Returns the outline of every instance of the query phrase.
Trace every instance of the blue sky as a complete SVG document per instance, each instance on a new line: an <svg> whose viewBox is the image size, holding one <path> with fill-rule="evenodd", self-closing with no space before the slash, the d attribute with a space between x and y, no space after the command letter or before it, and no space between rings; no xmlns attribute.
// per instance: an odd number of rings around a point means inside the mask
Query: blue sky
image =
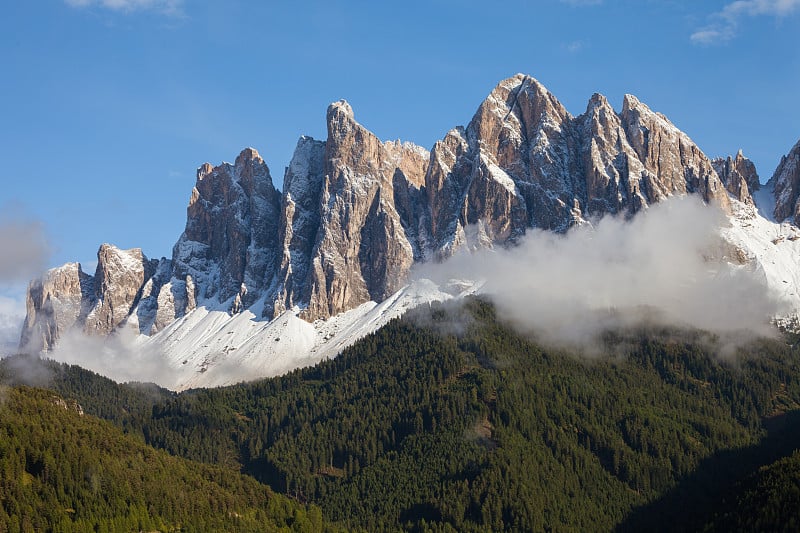
<svg viewBox="0 0 800 533"><path fill-rule="evenodd" d="M519 71L534 76L549 88L574 115L582 113L592 92L604 93L618 110L624 93L632 93L687 132L710 157L742 150L755 161L763 181L769 178L780 159L800 137L800 0L679 1L659 0L561 0L482 2L436 0L403 2L132 0L38 0L5 2L0 45L0 153L4 167L0 204L0 229L26 225L49 244L35 260L10 252L8 262L30 261L31 270L77 260L90 265L101 242L142 249L150 257L168 256L185 223L185 209L199 164L232 161L243 147L255 146L267 162L278 187L299 135L324 138L327 103L345 97L353 106L357 119L381 138L411 140L428 148L451 127L466 123L496 82ZM19 293L20 275L0 262L0 299Z"/></svg>

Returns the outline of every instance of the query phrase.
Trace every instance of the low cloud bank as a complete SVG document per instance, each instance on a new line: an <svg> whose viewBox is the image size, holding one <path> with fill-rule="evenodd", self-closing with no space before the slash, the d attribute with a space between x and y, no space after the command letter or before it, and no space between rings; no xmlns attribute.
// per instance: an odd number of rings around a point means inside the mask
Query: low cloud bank
<svg viewBox="0 0 800 533"><path fill-rule="evenodd" d="M158 349L146 348L137 342L136 335L133 331L122 329L107 337L91 336L76 330L69 331L60 338L54 350L43 356L56 361L80 366L111 378L119 382L135 381L140 382L151 382L166 388L174 387L176 372L169 364L164 355Z"/></svg>
<svg viewBox="0 0 800 533"><path fill-rule="evenodd" d="M503 318L545 342L592 350L603 331L645 325L691 327L709 331L727 339L775 334L769 319L782 310L770 296L764 282L747 267L729 264L725 258L730 249L720 238L719 228L727 222L721 212L692 197L682 197L659 203L627 221L616 217L604 217L593 227L578 227L563 235L533 230L513 249L460 254L442 264L422 266L415 273L415 277L425 277L441 283L452 278L484 279L486 283L482 292L491 298Z"/></svg>

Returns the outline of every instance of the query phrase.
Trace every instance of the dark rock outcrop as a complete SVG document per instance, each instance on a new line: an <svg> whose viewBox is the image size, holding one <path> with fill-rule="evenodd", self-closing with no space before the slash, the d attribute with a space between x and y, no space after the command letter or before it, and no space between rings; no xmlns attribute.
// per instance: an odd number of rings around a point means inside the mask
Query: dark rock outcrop
<svg viewBox="0 0 800 533"><path fill-rule="evenodd" d="M800 223L800 176L800 141L798 141L786 156L782 158L768 184L774 188L775 202L774 217L780 222L789 220L795 224Z"/></svg>

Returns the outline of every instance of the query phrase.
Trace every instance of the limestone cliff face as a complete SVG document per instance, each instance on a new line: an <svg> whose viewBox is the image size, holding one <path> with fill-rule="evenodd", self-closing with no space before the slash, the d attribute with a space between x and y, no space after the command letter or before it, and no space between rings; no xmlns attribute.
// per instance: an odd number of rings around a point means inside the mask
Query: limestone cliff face
<svg viewBox="0 0 800 533"><path fill-rule="evenodd" d="M478 151L475 166L490 171L481 173L504 187L506 191L495 205L509 207L505 212L497 210L494 214L500 218L492 226L506 231L494 232L489 236L494 242L520 236L528 225L540 228L565 231L579 214L574 208L573 197L582 192L582 185L574 156L577 142L570 128L572 117L554 95L536 80L528 76L518 75L500 82L480 107L467 128L467 136L472 146L472 152Z"/></svg>
<svg viewBox="0 0 800 533"><path fill-rule="evenodd" d="M93 279L95 304L85 319L84 328L88 333L108 334L128 318L141 296L141 290L145 282L151 278L155 272L158 262L148 260L139 248L127 250L121 250L109 244L103 244L98 251L98 265Z"/></svg>
<svg viewBox="0 0 800 533"><path fill-rule="evenodd" d="M68 264L31 283L23 342L36 342L48 349L69 327L104 335L124 326L151 335L201 305L224 308L233 314L247 308L268 320L293 307L308 321L330 317L371 300L382 301L402 286L413 263L447 258L461 249L512 245L532 227L562 232L610 213L628 216L671 195L695 194L730 211L730 197L749 204L759 179L751 162L742 156L711 162L684 132L629 94L618 113L601 94L593 94L584 113L574 117L537 79L519 74L500 82L479 107L467 126L452 129L429 151L409 143L382 141L356 121L351 105L341 100L327 108L327 140L301 137L285 174L282 194L274 188L268 165L252 147L242 151L233 164L201 165L189 201L186 226L169 259L148 260L139 249L121 250L107 244L100 248L96 275L83 274L75 264ZM774 175L778 218L795 217L800 207L800 142Z"/></svg>
<svg viewBox="0 0 800 533"><path fill-rule="evenodd" d="M27 314L23 327L20 345L22 349L34 352L49 350L61 335L77 324L82 324L94 299L94 281L92 277L82 272L79 263L68 263L62 266L48 271L40 278L33 280L28 286L26 302Z"/></svg>
<svg viewBox="0 0 800 533"><path fill-rule="evenodd" d="M468 156L469 148L464 128L456 128L447 133L443 140L437 141L431 152L430 163L425 179L425 211L429 219L428 224L430 236L430 247L445 256L450 255L455 243L455 236L463 232L464 218L462 214L465 201L465 192L469 184L472 162Z"/></svg>
<svg viewBox="0 0 800 533"><path fill-rule="evenodd" d="M241 152L233 165L225 163L213 168L208 162L198 169L196 184L192 192L188 208L186 229L174 248L172 261L174 278L185 281L187 276L192 276L202 298L216 297L221 303L232 298L231 309L236 311L253 303L262 294L266 280L273 276L277 258L278 230L280 226L280 195L274 188L268 167L255 149L249 148Z"/></svg>
<svg viewBox="0 0 800 533"><path fill-rule="evenodd" d="M754 164L743 155L740 149L735 157L717 158L712 161L715 170L728 191L732 197L745 204L751 206L755 205L751 194L760 189L760 181Z"/></svg>
<svg viewBox="0 0 800 533"><path fill-rule="evenodd" d="M662 114L653 112L632 95L626 95L623 102L623 107L620 118L628 139L644 169L643 182L646 187L646 195L651 204L673 194L698 193L706 202L718 204L725 212L730 212L730 203L725 189L713 168L710 160L691 140L688 136L676 128Z"/></svg>
<svg viewBox="0 0 800 533"><path fill-rule="evenodd" d="M369 300L383 300L401 286L414 259L414 249L407 236L395 204L395 188L406 194L409 188L417 188L426 165L420 162L420 150L414 146L383 142L355 121L351 107L344 100L330 105L327 114L328 137L324 149L321 188L319 199L319 225L304 280L296 279L290 290L303 305L305 317L309 319L324 318L355 307Z"/></svg>
<svg viewBox="0 0 800 533"><path fill-rule="evenodd" d="M285 172L281 224L279 238L281 245L281 256L277 279L277 292L273 299L271 308L265 306L265 316L271 317L295 306L303 305L300 287L302 287L309 275L309 268L320 225L321 208L320 199L324 176L325 142L304 136L298 142L292 159Z"/></svg>
<svg viewBox="0 0 800 533"><path fill-rule="evenodd" d="M769 182L770 186L774 188L774 193L776 201L774 212L775 220L782 221L788 220L796 224L800 224L800 177L800 141L798 141L786 156L782 157L780 162Z"/></svg>
<svg viewBox="0 0 800 533"><path fill-rule="evenodd" d="M648 189L645 183L647 172L635 149L629 140L621 118L613 109L604 96L595 93L590 100L585 113L576 120L576 128L583 140L581 144L581 156L582 170L586 183L586 214L593 218L609 213L614 214L632 214L646 206L653 200L647 196Z"/></svg>
<svg viewBox="0 0 800 533"><path fill-rule="evenodd" d="M309 319L324 318L351 308L371 299L382 300L400 287L419 249L417 219L420 190L428 164L429 152L410 143L382 142L357 122L348 103L341 101L330 105L327 115L328 139L323 142L305 136L300 139L285 176L278 239L281 245L279 265L273 286L275 295L264 306L264 316L270 318L287 309L297 306L303 309L303 316Z"/></svg>

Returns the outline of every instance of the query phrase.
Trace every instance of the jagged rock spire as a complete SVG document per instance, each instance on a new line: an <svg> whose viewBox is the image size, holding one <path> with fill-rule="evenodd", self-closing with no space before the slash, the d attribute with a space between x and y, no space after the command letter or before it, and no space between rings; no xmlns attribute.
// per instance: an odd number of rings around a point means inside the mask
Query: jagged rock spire
<svg viewBox="0 0 800 533"><path fill-rule="evenodd" d="M239 308L248 306L258 298L275 273L279 259L277 255L281 196L274 188L268 167L255 149L246 147L237 157L234 165L225 163L213 168L208 162L199 168L187 211L186 229L174 247L172 260L173 274L179 281L191 276L197 285L202 298L213 298L222 302L232 299L232 307Z"/></svg>
<svg viewBox="0 0 800 533"><path fill-rule="evenodd" d="M751 194L760 189L760 181L754 164L749 159L744 157L741 148L737 153L735 157L717 158L712 161L715 170L728 191L734 198L741 202L751 206L755 205Z"/></svg>

